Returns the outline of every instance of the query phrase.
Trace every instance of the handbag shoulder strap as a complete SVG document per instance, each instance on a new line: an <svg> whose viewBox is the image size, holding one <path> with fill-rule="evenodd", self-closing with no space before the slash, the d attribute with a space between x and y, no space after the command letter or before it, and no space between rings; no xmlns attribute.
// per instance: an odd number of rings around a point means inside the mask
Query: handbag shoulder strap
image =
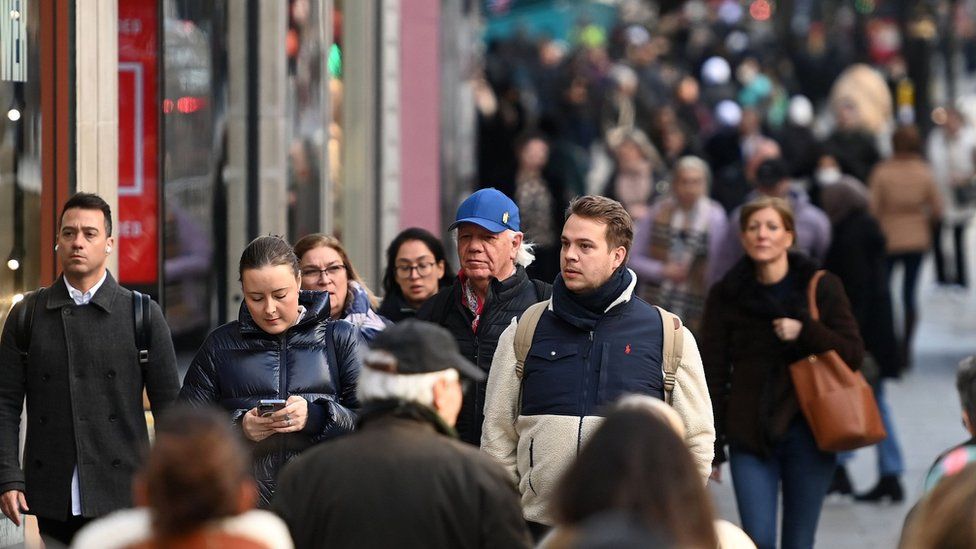
<svg viewBox="0 0 976 549"><path fill-rule="evenodd" d="M810 311L810 315L813 320L819 320L819 309L816 300L816 294L819 281L826 273L826 271L821 269L814 274L809 283L808 290L808 304Z"/></svg>

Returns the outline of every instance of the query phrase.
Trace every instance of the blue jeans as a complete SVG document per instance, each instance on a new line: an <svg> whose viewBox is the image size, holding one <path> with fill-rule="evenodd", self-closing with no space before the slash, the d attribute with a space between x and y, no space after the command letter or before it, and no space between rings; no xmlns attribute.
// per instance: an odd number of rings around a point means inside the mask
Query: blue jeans
<svg viewBox="0 0 976 549"><path fill-rule="evenodd" d="M816 529L822 507L836 464L836 454L820 451L805 420L799 415L790 425L784 436L772 449L772 455L766 459L747 451L730 446L730 467L737 504L743 529L761 549L776 549L778 497L782 483L783 513L781 544L782 549L809 549L813 547Z"/></svg>
<svg viewBox="0 0 976 549"><path fill-rule="evenodd" d="M880 476L901 476L904 472L904 461L891 415L890 408L886 402L883 379L879 379L872 386L883 424L887 437L876 445L878 472ZM843 452L838 455L838 460L843 464L853 457L853 452Z"/></svg>

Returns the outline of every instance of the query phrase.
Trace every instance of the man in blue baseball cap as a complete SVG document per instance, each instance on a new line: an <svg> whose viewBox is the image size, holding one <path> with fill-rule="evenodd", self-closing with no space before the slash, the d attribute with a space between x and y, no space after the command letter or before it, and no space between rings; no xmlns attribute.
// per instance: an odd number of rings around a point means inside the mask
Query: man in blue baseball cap
<svg viewBox="0 0 976 549"><path fill-rule="evenodd" d="M500 335L512 319L520 315L531 305L549 298L552 285L528 278L525 269L533 260L530 243L524 241L518 207L508 196L493 188L486 188L476 192L463 201L450 228L455 233L461 268L453 285L444 289L427 301L418 313L417 318L440 324L449 330L458 342L462 355L487 373ZM480 444L485 390L485 382L479 382L465 397L457 425L457 430L461 440L476 445Z"/></svg>

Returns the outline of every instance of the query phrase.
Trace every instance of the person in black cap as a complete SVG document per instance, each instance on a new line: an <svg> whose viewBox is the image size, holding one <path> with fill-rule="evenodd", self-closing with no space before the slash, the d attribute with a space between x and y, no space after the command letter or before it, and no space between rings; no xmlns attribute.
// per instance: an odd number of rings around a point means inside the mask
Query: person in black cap
<svg viewBox="0 0 976 549"><path fill-rule="evenodd" d="M765 196L781 198L788 201L794 214L796 233L794 248L821 264L825 259L831 243L831 224L825 213L811 202L806 190L794 184L785 161L779 158L772 158L761 163L756 170L756 189L747 198L747 203ZM714 258L714 274L720 279L745 254L737 231L728 231L724 244ZM730 226L737 226L742 206L738 206L729 216Z"/></svg>
<svg viewBox="0 0 976 549"><path fill-rule="evenodd" d="M281 475L272 507L287 523L297 547L422 547L427 548L530 547L530 539L522 516L517 492L500 465L477 449L457 441L453 426L461 409L462 382L483 382L486 374L462 356L452 335L444 328L410 318L378 334L367 355L356 392L363 406L357 432L306 452L289 464Z"/></svg>
<svg viewBox="0 0 976 549"><path fill-rule="evenodd" d="M455 234L461 269L453 285L443 289L425 303L416 318L445 326L457 341L462 355L487 374L500 336L513 317L518 317L532 304L548 299L551 294L551 284L528 278L525 269L533 261L532 244L524 241L520 226L519 209L512 200L497 189L489 188L477 191L465 200L458 209L455 221L450 228ZM479 381L466 396L456 425L461 440L476 445L480 445L485 397L485 384Z"/></svg>

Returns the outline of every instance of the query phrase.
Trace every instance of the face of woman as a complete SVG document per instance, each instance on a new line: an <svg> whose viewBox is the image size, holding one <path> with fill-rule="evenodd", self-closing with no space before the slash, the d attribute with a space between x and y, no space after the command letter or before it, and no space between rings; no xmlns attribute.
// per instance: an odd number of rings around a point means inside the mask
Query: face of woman
<svg viewBox="0 0 976 549"><path fill-rule="evenodd" d="M280 334L296 323L299 313L299 282L291 267L287 265L276 265L244 270L242 274L242 288L247 309L258 326L265 332L272 335Z"/></svg>
<svg viewBox="0 0 976 549"><path fill-rule="evenodd" d="M347 268L338 252L328 246L321 246L308 251L300 258L301 278L301 288L305 290L326 291L330 294L330 318L338 318L342 313L348 292L348 281Z"/></svg>
<svg viewBox="0 0 976 549"><path fill-rule="evenodd" d="M742 243L747 255L757 263L773 263L785 259L788 249L792 246L794 238L793 233L787 230L779 213L774 208L765 208L754 212L747 222L746 228L742 235Z"/></svg>
<svg viewBox="0 0 976 549"><path fill-rule="evenodd" d="M408 240L400 246L395 260L396 274L396 280L407 302L416 307L438 292L438 281L444 276L445 268L443 261L436 261L433 253L424 242L417 240Z"/></svg>

